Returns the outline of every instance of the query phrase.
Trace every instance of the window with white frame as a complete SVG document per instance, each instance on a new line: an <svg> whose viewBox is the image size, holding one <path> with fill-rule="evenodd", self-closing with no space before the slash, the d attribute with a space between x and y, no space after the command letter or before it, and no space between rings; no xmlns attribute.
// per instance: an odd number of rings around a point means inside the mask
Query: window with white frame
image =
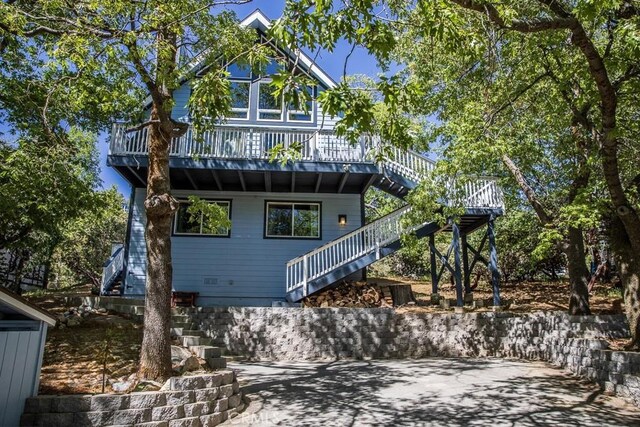
<svg viewBox="0 0 640 427"><path fill-rule="evenodd" d="M251 90L251 81L244 81L232 80L230 83L231 98L232 102L231 109L230 118L237 119L249 119L249 110Z"/></svg>
<svg viewBox="0 0 640 427"><path fill-rule="evenodd" d="M297 91L295 98L297 99L297 104L293 103L289 105L287 111L288 117L288 121L297 122L310 122L313 120L314 94L314 87L310 86L306 86L302 89Z"/></svg>
<svg viewBox="0 0 640 427"><path fill-rule="evenodd" d="M258 82L258 105L257 116L259 120L281 121L283 118L283 107L282 98L275 95L276 88L270 85L270 82L264 81Z"/></svg>
<svg viewBox="0 0 640 427"><path fill-rule="evenodd" d="M265 237L270 238L302 238L319 239L321 235L320 223L321 219L321 207L320 203L301 202L267 202L265 216Z"/></svg>
<svg viewBox="0 0 640 427"><path fill-rule="evenodd" d="M208 224L206 219L201 212L194 215L188 211L190 204L188 201L181 201L175 217L174 224L174 235L181 235L202 236L225 237L230 237L230 228L224 227L219 227L212 224ZM231 200L209 200L208 203L216 204L227 212L227 218L230 219Z"/></svg>

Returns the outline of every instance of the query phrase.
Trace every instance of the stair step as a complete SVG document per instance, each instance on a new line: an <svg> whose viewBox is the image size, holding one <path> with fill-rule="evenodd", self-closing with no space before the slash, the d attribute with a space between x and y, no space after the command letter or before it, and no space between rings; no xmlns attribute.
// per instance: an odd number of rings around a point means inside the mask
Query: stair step
<svg viewBox="0 0 640 427"><path fill-rule="evenodd" d="M195 323L191 322L171 322L171 326L174 328L179 328L189 330L197 329Z"/></svg>
<svg viewBox="0 0 640 427"><path fill-rule="evenodd" d="M219 357L215 357L211 358L207 358L206 361L210 368L215 369L222 369L227 367L227 361L225 358Z"/></svg>
<svg viewBox="0 0 640 427"><path fill-rule="evenodd" d="M234 355L225 355L221 357L226 360L227 363L232 362L237 362L246 360L246 357L242 356Z"/></svg>
<svg viewBox="0 0 640 427"><path fill-rule="evenodd" d="M196 329L188 329L180 327L171 327L171 334L179 337L182 336L201 336L201 337L205 336L204 332Z"/></svg>
<svg viewBox="0 0 640 427"><path fill-rule="evenodd" d="M172 315L171 317L171 321L174 323L186 323L191 321L191 317L187 315Z"/></svg>
<svg viewBox="0 0 640 427"><path fill-rule="evenodd" d="M209 338L198 336L194 336L184 335L180 338L182 339L182 345L185 347L205 345L211 345L211 338Z"/></svg>
<svg viewBox="0 0 640 427"><path fill-rule="evenodd" d="M204 359L211 358L216 358L221 357L222 350L220 347L204 345L196 345L194 346L189 346L189 350L199 357Z"/></svg>

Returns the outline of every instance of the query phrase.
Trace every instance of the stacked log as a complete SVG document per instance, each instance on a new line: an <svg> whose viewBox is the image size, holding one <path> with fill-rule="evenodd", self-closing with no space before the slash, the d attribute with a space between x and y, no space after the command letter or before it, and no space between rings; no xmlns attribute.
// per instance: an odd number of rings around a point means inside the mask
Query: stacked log
<svg viewBox="0 0 640 427"><path fill-rule="evenodd" d="M305 298L303 301L303 307L343 307L360 308L383 307L388 307L392 305L387 302L383 293L377 285L364 282L343 282L335 287Z"/></svg>

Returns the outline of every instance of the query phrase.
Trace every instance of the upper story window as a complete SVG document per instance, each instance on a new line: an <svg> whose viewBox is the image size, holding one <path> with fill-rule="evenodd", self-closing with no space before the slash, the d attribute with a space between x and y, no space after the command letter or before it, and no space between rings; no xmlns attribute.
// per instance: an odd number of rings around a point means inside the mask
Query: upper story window
<svg viewBox="0 0 640 427"><path fill-rule="evenodd" d="M194 215L188 212L189 202L185 201L181 201L174 221L174 235L228 237L230 236L230 229L225 227L217 227L208 223L201 213ZM230 218L231 200L215 200L208 203L214 203L227 211L227 218Z"/></svg>
<svg viewBox="0 0 640 427"><path fill-rule="evenodd" d="M283 116L282 99L274 95L275 89L270 84L270 82L264 81L258 82L258 107L257 111L258 119L260 120L281 121Z"/></svg>
<svg viewBox="0 0 640 427"><path fill-rule="evenodd" d="M299 101L299 105L288 105L288 120L298 122L311 122L313 119L313 109L314 87L310 86L306 86L297 93L296 96Z"/></svg>
<svg viewBox="0 0 640 427"><path fill-rule="evenodd" d="M231 112L229 118L238 119L243 119L245 120L249 118L249 110L251 94L251 81L243 81L231 80L230 86L231 90L232 106Z"/></svg>

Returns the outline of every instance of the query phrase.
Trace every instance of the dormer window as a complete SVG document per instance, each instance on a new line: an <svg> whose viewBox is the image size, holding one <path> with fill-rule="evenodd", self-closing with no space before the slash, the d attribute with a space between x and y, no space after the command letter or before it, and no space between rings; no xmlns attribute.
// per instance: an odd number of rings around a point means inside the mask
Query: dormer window
<svg viewBox="0 0 640 427"><path fill-rule="evenodd" d="M276 89L270 85L270 82L266 81L262 81L258 83L258 110L257 112L259 120L282 121L283 117L282 98L275 95Z"/></svg>

